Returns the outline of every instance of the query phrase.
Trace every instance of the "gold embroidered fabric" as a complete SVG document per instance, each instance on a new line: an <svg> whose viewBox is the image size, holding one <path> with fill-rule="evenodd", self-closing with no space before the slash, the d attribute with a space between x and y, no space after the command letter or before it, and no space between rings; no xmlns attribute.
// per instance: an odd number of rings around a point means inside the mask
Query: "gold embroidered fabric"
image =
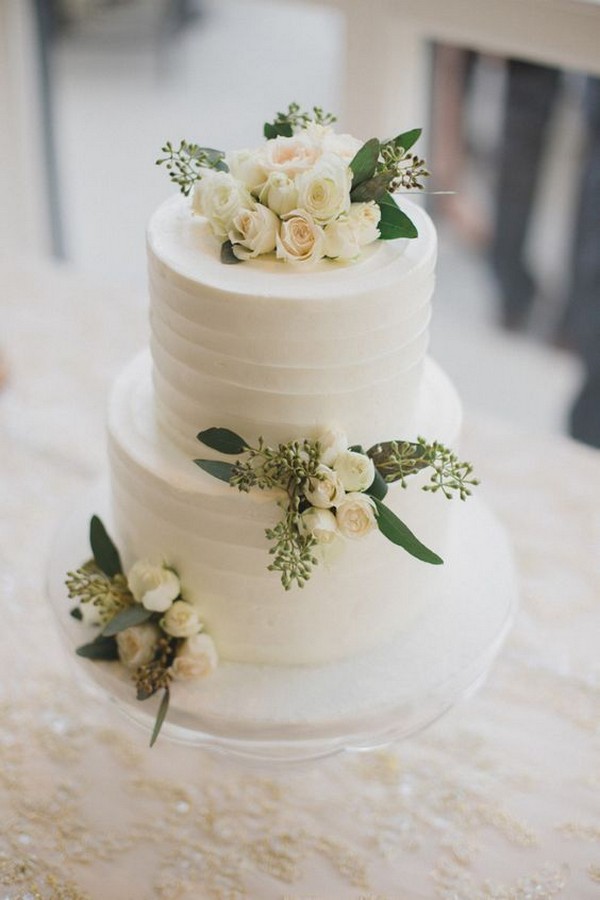
<svg viewBox="0 0 600 900"><path fill-rule="evenodd" d="M486 498L512 533L520 572L522 604L514 630L484 689L419 736L382 752L341 756L297 767L247 765L162 740L150 752L146 735L78 685L78 671L61 646L44 594L44 573L51 539L60 519L104 467L103 407L112 376L145 339L144 307L120 291L104 292L57 268L0 267L3 302L1 335L12 378L0 398L0 609L0 899L111 900L242 898L293 900L520 900L600 898L600 455L568 441L519 434L505 426L479 419L468 422L462 452L476 461Z"/></svg>

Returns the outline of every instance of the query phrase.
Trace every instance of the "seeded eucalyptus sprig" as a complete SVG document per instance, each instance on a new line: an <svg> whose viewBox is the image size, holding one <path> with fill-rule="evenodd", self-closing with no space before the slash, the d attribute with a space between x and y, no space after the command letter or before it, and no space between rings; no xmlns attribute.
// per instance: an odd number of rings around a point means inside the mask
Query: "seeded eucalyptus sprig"
<svg viewBox="0 0 600 900"><path fill-rule="evenodd" d="M429 484L423 486L423 490L433 492L440 491L450 500L456 492L462 501L471 495L471 487L479 485L479 480L472 477L473 467L471 463L460 461L455 453L439 442L428 443L424 438L419 437L416 442L398 441L383 442L375 445L366 452L371 457L377 469L387 483L400 482L402 487L406 487L406 478L430 467L433 469Z"/></svg>
<svg viewBox="0 0 600 900"><path fill-rule="evenodd" d="M278 112L273 122L264 124L263 133L268 140L280 136L291 137L296 129L306 128L310 124L329 125L337 121L336 116L330 113L325 113L321 107L314 106L311 112L301 111L299 104L290 102L287 112Z"/></svg>
<svg viewBox="0 0 600 900"><path fill-rule="evenodd" d="M172 182L176 184L184 195L188 196L194 184L201 179L204 169L213 169L219 171L228 171L228 167L224 160L225 155L222 151L204 147L182 140L177 149L168 141L160 150L166 155L156 160L156 165L165 165Z"/></svg>

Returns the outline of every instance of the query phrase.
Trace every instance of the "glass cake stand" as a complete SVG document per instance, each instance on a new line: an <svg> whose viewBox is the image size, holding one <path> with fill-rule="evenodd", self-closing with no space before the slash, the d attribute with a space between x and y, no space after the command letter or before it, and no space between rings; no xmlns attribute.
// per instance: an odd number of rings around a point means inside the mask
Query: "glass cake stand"
<svg viewBox="0 0 600 900"><path fill-rule="evenodd" d="M452 542L445 554L443 591L436 583L436 594L426 612L406 630L369 653L321 666L274 666L222 662L209 678L194 682L177 682L172 689L169 711L158 740L171 739L255 761L300 761L320 758L344 751L369 751L402 739L426 727L482 684L511 626L517 603L515 567L505 532L487 507L476 497L461 506ZM108 489L101 485L62 525L55 539L48 572L48 591L67 648L92 692L106 701L107 696L132 720L151 733L161 696L138 702L130 673L117 663L90 661L76 656L75 648L98 633L69 616L74 601L70 601L64 584L65 574L89 558L88 533L89 519L94 512L102 516L110 532Z"/></svg>

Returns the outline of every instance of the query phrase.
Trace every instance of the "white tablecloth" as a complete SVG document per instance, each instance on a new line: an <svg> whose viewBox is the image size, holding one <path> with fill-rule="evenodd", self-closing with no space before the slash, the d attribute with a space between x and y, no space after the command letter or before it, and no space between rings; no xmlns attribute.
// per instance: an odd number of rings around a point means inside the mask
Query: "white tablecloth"
<svg viewBox="0 0 600 900"><path fill-rule="evenodd" d="M462 452L475 461L484 484L480 490L512 533L520 571L522 604L514 630L484 689L419 736L383 752L341 756L292 768L247 766L163 740L150 752L146 738L109 706L92 700L77 683L77 672L59 643L44 595L44 574L50 541L61 517L104 468L103 410L110 379L146 338L144 304L121 291L107 291L56 268L7 264L0 268L0 340L12 377L0 398L0 610L0 898L86 898L118 900L149 898L287 898L291 900L412 900L416 898L569 898L600 898L600 454L565 440L535 438L498 423L468 420Z"/></svg>

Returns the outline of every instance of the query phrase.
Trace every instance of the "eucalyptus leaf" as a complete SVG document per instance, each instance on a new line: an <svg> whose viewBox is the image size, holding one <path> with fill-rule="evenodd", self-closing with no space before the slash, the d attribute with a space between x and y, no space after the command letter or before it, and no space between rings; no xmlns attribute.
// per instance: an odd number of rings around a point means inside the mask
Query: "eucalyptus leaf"
<svg viewBox="0 0 600 900"><path fill-rule="evenodd" d="M110 578L122 573L122 566L118 551L109 536L102 522L98 516L93 515L90 524L90 543L95 562L102 572Z"/></svg>
<svg viewBox="0 0 600 900"><path fill-rule="evenodd" d="M277 123L265 123L263 129L264 136L268 139L273 139L279 136L289 137L293 136L293 128L290 122L279 122Z"/></svg>
<svg viewBox="0 0 600 900"><path fill-rule="evenodd" d="M117 644L114 637L108 637L100 634L91 642L78 647L76 650L77 655L84 658L95 660L116 660L119 658Z"/></svg>
<svg viewBox="0 0 600 900"><path fill-rule="evenodd" d="M366 491L367 494L375 499L382 500L384 499L388 491L388 485L378 470L376 468L373 482Z"/></svg>
<svg viewBox="0 0 600 900"><path fill-rule="evenodd" d="M416 128L400 134L394 138L392 142L396 147L400 147L407 151L414 145L421 135L423 129L419 128Z"/></svg>
<svg viewBox="0 0 600 900"><path fill-rule="evenodd" d="M353 191L359 184L372 178L376 168L380 152L380 141L376 138L372 138L363 145L358 151L350 163L350 168L353 174L353 178L351 190Z"/></svg>
<svg viewBox="0 0 600 900"><path fill-rule="evenodd" d="M396 441L381 442L368 449L367 454L373 461L377 470L388 483L400 480L406 477L417 473L430 465L430 461L425 457L425 448L420 444L398 440Z"/></svg>
<svg viewBox="0 0 600 900"><path fill-rule="evenodd" d="M378 199L386 194L394 176L393 172L386 171L374 176L352 188L351 197L351 202L367 202Z"/></svg>
<svg viewBox="0 0 600 900"><path fill-rule="evenodd" d="M233 250L233 245L230 240L226 240L221 244L220 259L221 263L231 265L243 262L235 254Z"/></svg>
<svg viewBox="0 0 600 900"><path fill-rule="evenodd" d="M230 463L214 460L196 459L192 461L205 471L214 477L225 482L229 483L234 470L234 465Z"/></svg>
<svg viewBox="0 0 600 900"><path fill-rule="evenodd" d="M223 171L230 171L227 165L224 161L225 153L222 151L207 147L197 147L189 154L192 158L196 158L203 154L205 155L210 165L216 169Z"/></svg>
<svg viewBox="0 0 600 900"><path fill-rule="evenodd" d="M356 452L364 454L365 452L361 444L356 444L351 446L348 449L353 452Z"/></svg>
<svg viewBox="0 0 600 900"><path fill-rule="evenodd" d="M212 427L197 434L197 439L212 449L227 455L239 455L247 450L248 445L241 436L226 428Z"/></svg>
<svg viewBox="0 0 600 900"><path fill-rule="evenodd" d="M391 240L401 238L407 238L412 239L418 237L418 232L414 224L411 220L397 205L392 196L387 193L377 199L381 214L379 225L380 239L387 240Z"/></svg>
<svg viewBox="0 0 600 900"><path fill-rule="evenodd" d="M104 628L102 634L106 637L114 636L130 627L144 623L153 615L152 611L147 609L141 604L136 604L125 608L116 614L107 624Z"/></svg>
<svg viewBox="0 0 600 900"><path fill-rule="evenodd" d="M161 729L166 717L169 705L170 695L169 687L167 686L164 691L158 711L150 741L150 747L153 747L159 735Z"/></svg>
<svg viewBox="0 0 600 900"><path fill-rule="evenodd" d="M402 547L410 554L421 561L434 565L443 564L443 560L436 554L419 541L406 525L386 506L378 499L373 497L377 510L377 522L379 529L391 542Z"/></svg>

